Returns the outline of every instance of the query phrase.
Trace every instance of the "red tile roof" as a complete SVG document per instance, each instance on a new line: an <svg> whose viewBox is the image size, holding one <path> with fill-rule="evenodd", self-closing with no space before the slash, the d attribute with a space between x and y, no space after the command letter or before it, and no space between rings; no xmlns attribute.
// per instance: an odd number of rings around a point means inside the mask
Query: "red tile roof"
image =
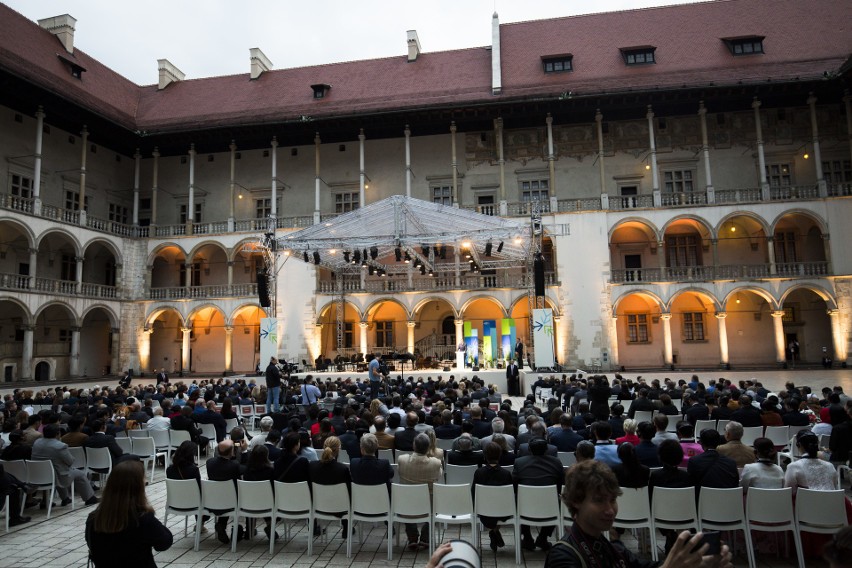
<svg viewBox="0 0 852 568"><path fill-rule="evenodd" d="M57 54L65 52L56 37L4 5L0 5L0 68L128 128L153 133L249 124L299 121L304 117L321 118L558 95L569 90L580 96L631 89L638 90L820 78L825 71L838 71L852 52L852 2L832 0L721 0L713 2L597 14L501 25L503 91L499 98L491 95L491 51L484 47L422 54L411 64L404 54L389 58L271 71L252 81L247 74L180 81L159 92L156 86L137 86L76 48L73 56L85 70L82 80L75 79ZM764 36L765 55L733 57L721 38L752 35ZM618 48L655 45L657 64L626 67ZM541 56L573 53L574 72L545 75L542 69ZM310 85L320 83L332 85L327 97L315 101Z"/></svg>

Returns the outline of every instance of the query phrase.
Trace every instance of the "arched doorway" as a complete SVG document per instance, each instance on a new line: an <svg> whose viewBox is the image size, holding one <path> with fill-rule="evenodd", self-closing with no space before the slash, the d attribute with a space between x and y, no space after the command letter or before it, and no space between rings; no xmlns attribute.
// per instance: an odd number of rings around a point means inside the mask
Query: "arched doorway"
<svg viewBox="0 0 852 568"><path fill-rule="evenodd" d="M725 327L727 331L729 362L734 368L738 365L773 365L776 361L772 312L773 308L765 294L746 289L733 291L728 297L725 306Z"/></svg>
<svg viewBox="0 0 852 568"><path fill-rule="evenodd" d="M176 374L182 370L182 360L183 318L175 308L165 308L157 313L149 323L149 327L151 331L150 340L150 365L152 369L165 368L167 372Z"/></svg>
<svg viewBox="0 0 852 568"><path fill-rule="evenodd" d="M716 315L717 310L713 299L706 293L690 290L678 294L671 303L670 310L671 315L670 324L672 347L672 365L719 365L721 353Z"/></svg>
<svg viewBox="0 0 852 568"><path fill-rule="evenodd" d="M244 306L237 310L232 319L233 330L232 335L232 370L236 373L245 373L253 371L259 362L259 343L260 319L266 317L265 311L256 306Z"/></svg>
<svg viewBox="0 0 852 568"><path fill-rule="evenodd" d="M191 372L205 373L222 372L225 368L225 351L224 347L226 339L224 315L218 307L208 306L197 310L190 315L190 356L189 367Z"/></svg>
<svg viewBox="0 0 852 568"><path fill-rule="evenodd" d="M813 290L803 287L795 289L784 297L782 307L784 314L782 318L785 350L785 360L790 364L816 364L821 362L824 351L836 358L834 352L830 317L827 312L828 306L826 301Z"/></svg>
<svg viewBox="0 0 852 568"><path fill-rule="evenodd" d="M618 356L616 363L624 367L657 367L664 365L664 342L663 323L661 319L661 306L658 299L648 294L638 293L633 293L619 299L616 306L616 334L618 346L617 350Z"/></svg>
<svg viewBox="0 0 852 568"><path fill-rule="evenodd" d="M79 362L79 374L83 377L101 376L120 372L120 369L112 369L113 354L119 349L119 345L114 345L112 332L113 320L110 313L104 308L94 308L84 315L80 333Z"/></svg>
<svg viewBox="0 0 852 568"><path fill-rule="evenodd" d="M34 377L36 381L49 381L51 378L51 367L49 363L45 361L40 361L35 368L35 375Z"/></svg>

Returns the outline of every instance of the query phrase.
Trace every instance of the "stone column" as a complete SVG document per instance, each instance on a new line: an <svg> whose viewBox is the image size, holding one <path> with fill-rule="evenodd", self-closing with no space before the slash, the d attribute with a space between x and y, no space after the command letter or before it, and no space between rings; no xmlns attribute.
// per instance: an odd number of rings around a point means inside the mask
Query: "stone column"
<svg viewBox="0 0 852 568"><path fill-rule="evenodd" d="M144 282L145 289L145 293L149 295L152 285L152 279L153 265L147 265L145 273L145 284Z"/></svg>
<svg viewBox="0 0 852 568"><path fill-rule="evenodd" d="M454 285L458 288L461 284L460 258L460 249L459 244L457 241L454 245Z"/></svg>
<svg viewBox="0 0 852 568"><path fill-rule="evenodd" d="M230 290L233 285L233 273L235 261L227 261L227 284Z"/></svg>
<svg viewBox="0 0 852 568"><path fill-rule="evenodd" d="M463 328L464 322L463 318L454 320L455 330L455 341L456 345L454 347L454 352L457 347L460 344L464 341L464 330Z"/></svg>
<svg viewBox="0 0 852 568"><path fill-rule="evenodd" d="M412 320L406 321L407 331L407 352L414 354L414 331L416 326L416 322Z"/></svg>
<svg viewBox="0 0 852 568"><path fill-rule="evenodd" d="M86 218L87 214L85 209L86 187L86 163L87 159L88 131L86 125L84 125L81 134L82 144L80 174L80 182L78 208L79 214L79 223L82 227L86 225Z"/></svg>
<svg viewBox="0 0 852 568"><path fill-rule="evenodd" d="M194 215L195 202L194 199L194 174L196 150L194 144L191 143L189 153L189 179L188 200L186 222L186 235L192 235L193 231ZM186 281L190 281L188 277Z"/></svg>
<svg viewBox="0 0 852 568"><path fill-rule="evenodd" d="M552 124L553 118L549 112L546 117L546 127L547 137L548 153L547 157L549 173L549 197L556 197L555 168L555 159ZM555 213L556 209L552 209L551 212Z"/></svg>
<svg viewBox="0 0 852 568"><path fill-rule="evenodd" d="M606 200L607 206L603 208L608 210L608 197L606 185L604 158L604 143L602 123L603 119L600 109L597 109L595 114L596 128L598 143L598 158L599 175L600 193L602 198L602 202Z"/></svg>
<svg viewBox="0 0 852 568"><path fill-rule="evenodd" d="M767 250L769 266L769 271L770 275L777 275L777 270L776 261L774 245L774 236L768 236L766 240L767 240Z"/></svg>
<svg viewBox="0 0 852 568"><path fill-rule="evenodd" d="M610 360L611 368L619 369L619 354L618 331L617 325L618 321L617 315L613 314L610 320L610 332L609 336L610 354Z"/></svg>
<svg viewBox="0 0 852 568"><path fill-rule="evenodd" d="M670 366L673 364L673 351L672 342L671 325L672 313L662 313L660 317L663 323L664 343L664 361L665 365Z"/></svg>
<svg viewBox="0 0 852 568"><path fill-rule="evenodd" d="M191 297L191 289L194 284L192 276L193 274L193 265L191 261L189 261L184 264L185 275L185 279L186 297Z"/></svg>
<svg viewBox="0 0 852 568"><path fill-rule="evenodd" d="M844 101L846 119L848 140L847 145L850 150L850 159L852 159L852 96L847 88L844 92L843 103ZM842 196L842 191L837 194Z"/></svg>
<svg viewBox="0 0 852 568"><path fill-rule="evenodd" d="M820 197L827 197L827 186L822 168L821 154L819 136L816 108L817 97L811 91L807 100L807 103L809 107L812 132L813 158L814 158L817 184Z"/></svg>
<svg viewBox="0 0 852 568"><path fill-rule="evenodd" d="M320 209L321 197L320 157L320 150L321 140L318 132L316 132L314 140L315 148L315 199L314 224L319 224L321 217Z"/></svg>
<svg viewBox="0 0 852 568"><path fill-rule="evenodd" d="M827 263L826 274L830 275L833 273L831 252L830 247L830 233L822 233L822 238L824 251L824 255Z"/></svg>
<svg viewBox="0 0 852 568"><path fill-rule="evenodd" d="M233 374L233 359L232 355L233 351L233 336L234 326L225 326L224 328L226 336L225 337L225 374Z"/></svg>
<svg viewBox="0 0 852 568"><path fill-rule="evenodd" d="M458 190L458 173L457 166L456 143L456 136L457 128L455 123L453 120L450 127L451 139L451 159L452 181L452 192L453 206L459 207L461 202Z"/></svg>
<svg viewBox="0 0 852 568"><path fill-rule="evenodd" d="M37 270L38 248L30 248L29 251L29 280L28 278L29 289L35 289L36 285Z"/></svg>
<svg viewBox="0 0 852 568"><path fill-rule="evenodd" d="M406 190L406 196L411 198L411 152L410 145L411 131L408 124L406 124L404 132L405 138L405 168Z"/></svg>
<svg viewBox="0 0 852 568"><path fill-rule="evenodd" d="M830 309L826 311L830 318L834 354L833 356L836 363L844 363L848 356L848 350L844 334L841 326L840 317L840 311L837 309Z"/></svg>
<svg viewBox="0 0 852 568"><path fill-rule="evenodd" d="M359 325L360 335L359 339L360 345L360 350L365 359L368 354L368 342L367 335L369 324L367 321L362 321L357 325Z"/></svg>
<svg viewBox="0 0 852 568"><path fill-rule="evenodd" d="M23 325L24 336L22 350L22 356L20 374L20 380L30 380L32 376L33 358L33 353L34 333L35 327L30 325Z"/></svg>
<svg viewBox="0 0 852 568"><path fill-rule="evenodd" d="M190 339L191 327L181 327L182 335L181 368L181 372L185 374L190 371Z"/></svg>
<svg viewBox="0 0 852 568"><path fill-rule="evenodd" d="M153 160L151 208L151 226L155 228L157 224L157 207L158 185L158 180L159 160L160 154L157 146L152 153ZM156 231L153 228L151 234L153 237Z"/></svg>
<svg viewBox="0 0 852 568"><path fill-rule="evenodd" d="M714 269L718 268L719 264L718 249L718 238L711 238L712 256L712 260Z"/></svg>
<svg viewBox="0 0 852 568"><path fill-rule="evenodd" d="M773 319L773 326L775 343L776 361L778 363L785 363L785 338L782 319L785 314L785 310L775 310L771 312L771 316Z"/></svg>
<svg viewBox="0 0 852 568"><path fill-rule="evenodd" d="M657 165L657 156L655 138L655 130L653 120L655 116L651 105L648 105L646 115L649 131L649 138L651 165L654 206L658 208L662 206L661 194L659 182L659 175Z"/></svg>
<svg viewBox="0 0 852 568"><path fill-rule="evenodd" d="M277 208L277 187L278 183L277 178L277 150L278 144L277 137L273 136L271 143L271 149L270 153L271 157L271 217L276 220L274 225L272 227L277 227L277 219L278 215Z"/></svg>
<svg viewBox="0 0 852 568"><path fill-rule="evenodd" d="M754 116L756 132L756 140L758 155L759 178L762 196L762 200L767 201L771 199L770 189L766 173L766 167L764 147L764 142L762 136L762 128L760 110L761 103L757 97L754 97L752 104L754 112Z"/></svg>
<svg viewBox="0 0 852 568"><path fill-rule="evenodd" d="M228 230L232 233L235 229L235 201L236 197L235 193L236 187L235 177L236 161L236 154L237 146L232 139L229 145L230 155L229 203L229 207Z"/></svg>
<svg viewBox="0 0 852 568"><path fill-rule="evenodd" d="M40 195L42 159L43 135L44 122L45 114L42 106L38 106L36 114L36 135L34 156L33 193L32 191L33 203L33 214L37 216L41 215L41 207L42 203ZM26 379L30 379L30 374L28 370Z"/></svg>
<svg viewBox="0 0 852 568"><path fill-rule="evenodd" d="M362 209L365 205L366 176L365 169L365 137L364 130L361 128L358 137L359 141L359 198L360 206Z"/></svg>
<svg viewBox="0 0 852 568"><path fill-rule="evenodd" d="M75 293L80 294L82 290L83 266L84 261L84 257L75 257L75 267L76 271L75 278Z"/></svg>
<svg viewBox="0 0 852 568"><path fill-rule="evenodd" d="M666 241L662 240L657 242L657 251L658 261L660 272L661 278L665 278L667 265L665 251L665 242Z"/></svg>
<svg viewBox="0 0 852 568"><path fill-rule="evenodd" d="M141 154L139 148L136 148L134 155L134 180L133 195L132 218L132 223L134 227L138 226L139 218L139 204L140 182L141 158Z"/></svg>
<svg viewBox="0 0 852 568"><path fill-rule="evenodd" d="M507 195L505 179L505 159L503 133L503 118L498 118L494 121L497 150L497 162L499 167L500 199L500 213L502 217L508 215Z"/></svg>
<svg viewBox="0 0 852 568"><path fill-rule="evenodd" d="M720 361L722 365L727 365L729 362L729 354L726 323L727 313L725 312L717 312L715 316L717 320L719 337Z"/></svg>
<svg viewBox="0 0 852 568"><path fill-rule="evenodd" d="M80 352L80 332L81 328L77 326L71 326L71 350L69 362L69 372L70 378L76 378L80 376L79 368Z"/></svg>
<svg viewBox="0 0 852 568"><path fill-rule="evenodd" d="M708 203L715 203L715 197L714 188L712 182L709 143L706 118L707 110L702 99L699 104L699 109L698 113L700 121L702 140L702 149L705 175L705 190L707 194L707 199Z"/></svg>
<svg viewBox="0 0 852 568"><path fill-rule="evenodd" d="M157 367L151 360L151 350L150 352L151 337L153 333L153 328L144 328L140 337L139 355L140 371L153 370ZM111 373L116 374L120 373L119 364L119 332L118 328L113 328L111 332L113 337L113 346L111 366Z"/></svg>

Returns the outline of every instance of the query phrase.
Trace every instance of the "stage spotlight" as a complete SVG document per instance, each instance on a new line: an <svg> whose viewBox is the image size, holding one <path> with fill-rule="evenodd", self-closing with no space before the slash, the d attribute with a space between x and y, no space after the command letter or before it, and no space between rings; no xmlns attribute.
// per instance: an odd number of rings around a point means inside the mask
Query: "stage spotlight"
<svg viewBox="0 0 852 568"><path fill-rule="evenodd" d="M407 264L411 262L411 257L408 251L406 251L404 257L404 262Z"/></svg>
<svg viewBox="0 0 852 568"><path fill-rule="evenodd" d="M488 241L485 246L485 256L491 256L492 249L492 245L491 241Z"/></svg>
<svg viewBox="0 0 852 568"><path fill-rule="evenodd" d="M370 257L373 261L377 258L378 254L378 248L374 246L370 248Z"/></svg>
<svg viewBox="0 0 852 568"><path fill-rule="evenodd" d="M343 254L345 263L350 263L350 255L349 251L344 251Z"/></svg>
<svg viewBox="0 0 852 568"><path fill-rule="evenodd" d="M318 252L319 251L314 251L313 256L314 263L315 265L319 265L320 263L320 256Z"/></svg>
<svg viewBox="0 0 852 568"><path fill-rule="evenodd" d="M472 254L470 250L469 249L465 249L465 256L467 259L471 259L472 258Z"/></svg>
<svg viewBox="0 0 852 568"><path fill-rule="evenodd" d="M429 276L434 276L434 269L432 268L430 268L428 272L429 272Z"/></svg>
<svg viewBox="0 0 852 568"><path fill-rule="evenodd" d="M420 267L420 271L421 275L425 275L426 269L425 271L425 266L421 265Z"/></svg>
<svg viewBox="0 0 852 568"><path fill-rule="evenodd" d="M306 250L303 254L303 259L305 263L309 262L309 258L308 253Z"/></svg>
<svg viewBox="0 0 852 568"><path fill-rule="evenodd" d="M504 244L502 240L497 247L497 252L500 253L502 252Z"/></svg>
<svg viewBox="0 0 852 568"><path fill-rule="evenodd" d="M400 247L396 247L394 251L395 257L396 262L400 262L402 259L402 255Z"/></svg>
<svg viewBox="0 0 852 568"><path fill-rule="evenodd" d="M379 272L379 275L383 277L386 277L387 275L387 271L383 269L382 268Z"/></svg>

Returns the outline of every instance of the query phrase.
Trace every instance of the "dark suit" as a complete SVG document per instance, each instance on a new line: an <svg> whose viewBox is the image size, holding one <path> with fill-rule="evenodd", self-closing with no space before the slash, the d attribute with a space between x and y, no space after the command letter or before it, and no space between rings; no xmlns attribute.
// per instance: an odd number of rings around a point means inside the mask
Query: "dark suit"
<svg viewBox="0 0 852 568"><path fill-rule="evenodd" d="M709 409L703 404L699 403L691 406L685 410L684 415L693 427L698 420L709 420ZM696 431L696 435L701 433Z"/></svg>
<svg viewBox="0 0 852 568"><path fill-rule="evenodd" d="M379 459L374 456L368 456L352 459L350 465L350 473L352 482L361 485L378 485L385 483L389 490L394 473L391 465L389 461L385 459Z"/></svg>
<svg viewBox="0 0 852 568"><path fill-rule="evenodd" d="M848 420L840 424L834 425L832 431L829 442L829 448L831 451L831 462L845 462L849 460L850 456L850 450L852 450L852 421Z"/></svg>
<svg viewBox="0 0 852 568"><path fill-rule="evenodd" d="M640 463L648 467L659 467L662 465L659 459L657 446L649 441L642 441L634 447Z"/></svg>
<svg viewBox="0 0 852 568"><path fill-rule="evenodd" d="M206 460L208 479L215 481L227 481L232 480L236 488L237 481L242 477L244 469L238 461L219 456ZM224 532L228 521L228 517L217 517L215 523L217 532Z"/></svg>
<svg viewBox="0 0 852 568"><path fill-rule="evenodd" d="M731 420L741 423L743 427L748 427L761 426L763 425L761 417L760 410L749 404L748 406L742 407L731 414Z"/></svg>
<svg viewBox="0 0 852 568"><path fill-rule="evenodd" d="M656 470L651 472L649 483L649 492L652 492L654 487L679 488L691 487L692 484L688 473L678 468L664 465L662 469Z"/></svg>
<svg viewBox="0 0 852 568"><path fill-rule="evenodd" d="M114 465L118 459L122 456L124 452L118 445L114 437L101 433L94 433L93 435L88 437L83 443L83 447L90 448L108 448L110 452L111 458Z"/></svg>
<svg viewBox="0 0 852 568"><path fill-rule="evenodd" d="M282 450L268 442L264 444L268 451L268 460L274 463L282 454Z"/></svg>
<svg viewBox="0 0 852 568"><path fill-rule="evenodd" d="M474 472L473 482L471 485L471 490L475 499L475 485L494 486L498 486L511 485L513 482L512 473L505 469L499 466L484 465ZM498 523L506 520L509 518L496 518L484 516L479 516L480 519L485 527L491 529L495 528Z"/></svg>
<svg viewBox="0 0 852 568"><path fill-rule="evenodd" d="M447 463L452 465L467 466L475 465L477 466L481 466L483 461L483 455L481 451L476 452L472 451L450 451L447 455Z"/></svg>
<svg viewBox="0 0 852 568"><path fill-rule="evenodd" d="M512 474L514 485L544 486L555 485L557 489L553 499L558 499L564 478L564 471L562 463L558 458L548 455L539 456L527 455L516 459ZM541 527L538 539L545 540L552 534L554 526ZM533 540L529 525L522 525L522 532L525 540Z"/></svg>
<svg viewBox="0 0 852 568"><path fill-rule="evenodd" d="M481 439L489 436L492 434L492 430L491 423L481 419L479 420L472 420L473 428L472 435L477 438Z"/></svg>
<svg viewBox="0 0 852 568"><path fill-rule="evenodd" d="M289 452L283 453L274 463L274 474L275 480L290 483L295 483L304 481L308 481L308 469L309 461L303 457Z"/></svg>
<svg viewBox="0 0 852 568"><path fill-rule="evenodd" d="M513 363L508 365L506 371L507 384L508 396L520 396L519 371L519 367Z"/></svg>
<svg viewBox="0 0 852 568"><path fill-rule="evenodd" d="M413 451L413 441L418 433L414 428L404 428L406 429L395 432L394 437L395 438L394 445L395 450L409 451Z"/></svg>
<svg viewBox="0 0 852 568"><path fill-rule="evenodd" d="M346 451L348 453L350 460L354 458L361 458L360 444L357 435L352 431L347 431L338 437L341 444L341 449Z"/></svg>
<svg viewBox="0 0 852 568"><path fill-rule="evenodd" d="M687 469L691 483L695 486L697 491L699 487L724 488L733 488L739 486L739 474L736 462L732 459L720 454L715 450L706 450L705 452L689 459Z"/></svg>
<svg viewBox="0 0 852 568"><path fill-rule="evenodd" d="M635 417L635 411L649 411L653 412L657 408L654 402L647 398L639 397L633 401L629 407L628 416L631 419Z"/></svg>
<svg viewBox="0 0 852 568"><path fill-rule="evenodd" d="M517 449L517 456L518 458L531 455L529 448L529 443L525 443L520 445ZM550 443L547 445L546 456L551 456L555 458L557 457L557 447Z"/></svg>
<svg viewBox="0 0 852 568"><path fill-rule="evenodd" d="M435 431L436 438L441 439L450 439L454 440L460 436L462 432L461 426L453 424L439 426L434 429Z"/></svg>
<svg viewBox="0 0 852 568"><path fill-rule="evenodd" d="M206 437L202 436L200 430L196 425L193 419L179 414L171 419L171 430L180 430L189 432L192 441L196 443L199 447L204 448L208 445L209 441Z"/></svg>
<svg viewBox="0 0 852 568"><path fill-rule="evenodd" d="M217 444L225 439L227 428L225 418L215 411L206 410L204 411L193 415L195 422L202 424L211 424L215 427Z"/></svg>
<svg viewBox="0 0 852 568"><path fill-rule="evenodd" d="M560 429L552 434L549 441L558 451L575 452L577 445L584 439L572 429Z"/></svg>

